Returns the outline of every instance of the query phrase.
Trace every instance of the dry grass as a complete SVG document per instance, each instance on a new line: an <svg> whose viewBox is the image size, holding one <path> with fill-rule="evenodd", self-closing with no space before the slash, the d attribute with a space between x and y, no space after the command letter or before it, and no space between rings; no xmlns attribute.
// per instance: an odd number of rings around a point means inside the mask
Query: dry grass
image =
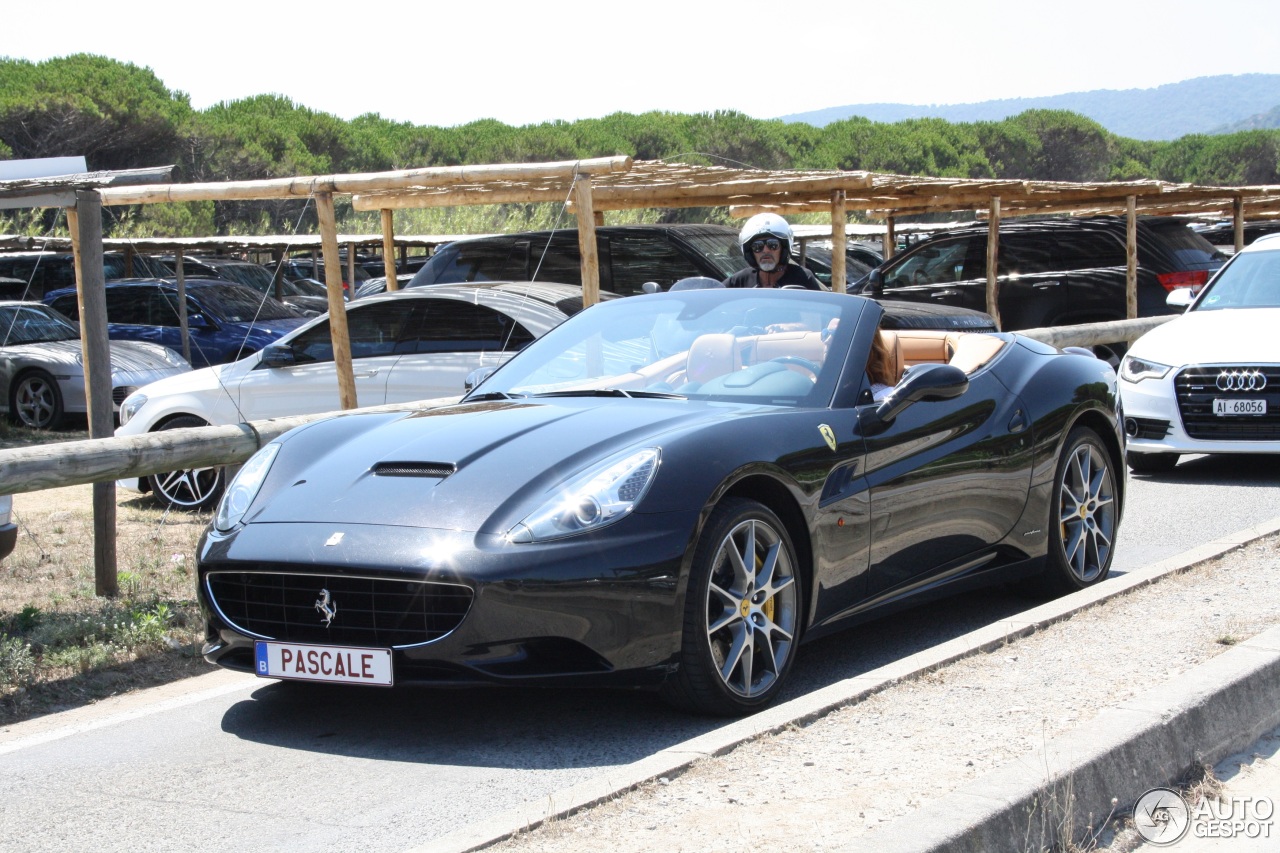
<svg viewBox="0 0 1280 853"><path fill-rule="evenodd" d="M122 491L118 495L116 552L120 594L112 599L95 595L92 488L86 485L15 495L13 517L19 528L17 547L0 567L0 726L79 705L122 692L204 672L207 666L197 655L202 625L194 596L195 545L209 516L165 512L153 500ZM75 430L46 436L4 426L0 431L0 447L85 437Z"/></svg>

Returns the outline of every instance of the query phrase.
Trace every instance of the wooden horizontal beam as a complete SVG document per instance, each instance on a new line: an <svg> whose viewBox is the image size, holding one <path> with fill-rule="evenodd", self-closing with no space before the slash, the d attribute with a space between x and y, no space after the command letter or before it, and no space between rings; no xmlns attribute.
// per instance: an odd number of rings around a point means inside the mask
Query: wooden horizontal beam
<svg viewBox="0 0 1280 853"><path fill-rule="evenodd" d="M604 175L625 172L632 167L632 158L625 156L546 163L437 167L376 173L301 177L232 182L158 185L102 189L103 205L115 205L214 200L252 200L309 197L317 193L349 194L414 187L451 186L507 181L545 180L552 179L571 181L575 174Z"/></svg>

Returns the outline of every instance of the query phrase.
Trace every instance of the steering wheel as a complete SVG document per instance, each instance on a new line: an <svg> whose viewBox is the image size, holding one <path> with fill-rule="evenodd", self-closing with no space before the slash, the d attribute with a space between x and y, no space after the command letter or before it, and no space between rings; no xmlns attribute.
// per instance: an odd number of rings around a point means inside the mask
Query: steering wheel
<svg viewBox="0 0 1280 853"><path fill-rule="evenodd" d="M914 284L929 284L929 278L924 269L916 269L913 274Z"/></svg>
<svg viewBox="0 0 1280 853"><path fill-rule="evenodd" d="M799 356L791 355L785 355L769 359L769 363L777 363L787 365L795 365L811 373L815 382L822 367L813 361Z"/></svg>

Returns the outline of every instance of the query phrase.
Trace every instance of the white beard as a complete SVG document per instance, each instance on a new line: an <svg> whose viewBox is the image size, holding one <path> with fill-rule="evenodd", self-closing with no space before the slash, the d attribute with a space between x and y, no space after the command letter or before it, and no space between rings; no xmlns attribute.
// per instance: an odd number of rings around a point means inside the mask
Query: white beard
<svg viewBox="0 0 1280 853"><path fill-rule="evenodd" d="M780 265L775 261L759 261L759 266L760 270L766 272L772 272Z"/></svg>

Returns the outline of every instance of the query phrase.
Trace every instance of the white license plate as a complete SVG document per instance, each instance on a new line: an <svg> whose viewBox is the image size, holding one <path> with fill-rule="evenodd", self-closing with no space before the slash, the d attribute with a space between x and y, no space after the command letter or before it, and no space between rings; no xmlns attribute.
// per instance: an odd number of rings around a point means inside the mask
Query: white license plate
<svg viewBox="0 0 1280 853"><path fill-rule="evenodd" d="M1215 415L1222 416L1245 415L1265 415L1267 411L1267 400L1262 398L1215 398L1213 402L1213 410Z"/></svg>
<svg viewBox="0 0 1280 853"><path fill-rule="evenodd" d="M391 649L329 646L265 641L255 641L255 672L259 677L314 681L389 686L393 684Z"/></svg>

